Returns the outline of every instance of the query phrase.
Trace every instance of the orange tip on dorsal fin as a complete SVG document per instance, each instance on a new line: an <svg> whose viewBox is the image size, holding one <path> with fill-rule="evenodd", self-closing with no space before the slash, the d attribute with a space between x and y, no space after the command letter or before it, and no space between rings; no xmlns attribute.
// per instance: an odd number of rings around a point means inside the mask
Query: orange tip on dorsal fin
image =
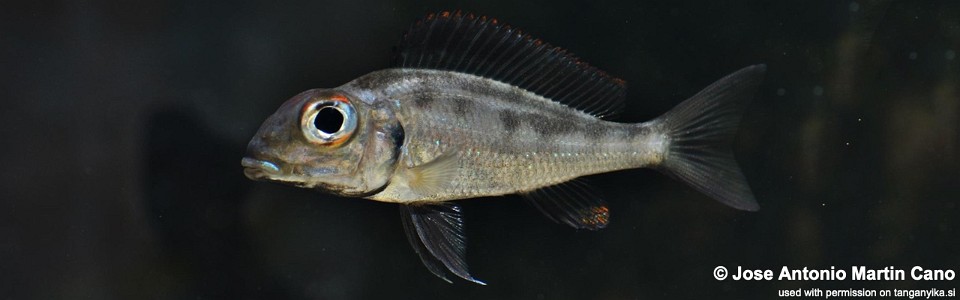
<svg viewBox="0 0 960 300"><path fill-rule="evenodd" d="M626 83L580 60L562 48L553 46L520 30L485 16L476 17L472 14L459 11L442 11L429 14L422 20L414 23L404 35L398 49L397 67L444 70L466 73L484 77L510 84L598 117L609 117L619 112L625 99Z"/></svg>

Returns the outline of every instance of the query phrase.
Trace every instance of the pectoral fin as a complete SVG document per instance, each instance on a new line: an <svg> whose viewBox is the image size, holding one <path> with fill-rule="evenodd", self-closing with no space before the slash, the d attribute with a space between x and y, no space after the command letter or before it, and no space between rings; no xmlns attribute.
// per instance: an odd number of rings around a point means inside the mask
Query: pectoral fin
<svg viewBox="0 0 960 300"><path fill-rule="evenodd" d="M425 265L432 273L448 282L452 282L446 276L442 269L441 265L446 267L450 272L466 280L483 285L487 284L472 277L469 273L465 259L466 239L463 233L463 225L461 209L458 205L443 203L445 204L417 205L400 205L403 225L409 241Z"/></svg>
<svg viewBox="0 0 960 300"><path fill-rule="evenodd" d="M459 162L456 154L444 154L431 161L420 165L407 168L404 172L403 176L409 188L417 194L425 196L437 194L448 188L459 173Z"/></svg>
<svg viewBox="0 0 960 300"><path fill-rule="evenodd" d="M582 178L568 182L543 188L522 194L534 206L555 222L566 224L578 229L598 230L607 226L609 219L609 210L607 205L589 185Z"/></svg>

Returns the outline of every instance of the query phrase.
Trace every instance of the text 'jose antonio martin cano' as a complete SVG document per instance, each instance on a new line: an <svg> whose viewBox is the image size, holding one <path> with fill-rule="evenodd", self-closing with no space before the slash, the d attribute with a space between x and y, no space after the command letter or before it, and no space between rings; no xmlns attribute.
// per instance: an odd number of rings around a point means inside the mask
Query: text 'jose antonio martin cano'
<svg viewBox="0 0 960 300"><path fill-rule="evenodd" d="M778 273L777 280L823 281L842 280L867 281L899 281L906 280L908 272L911 279L917 281L950 281L955 279L955 271L950 269L926 269L920 266L914 266L908 271L890 266L879 269L871 269L864 266L854 266L850 268L850 272L832 266L828 269L810 269L806 267L792 269L787 266L783 266ZM730 276L734 280L773 280L775 274L769 269L748 269L738 266L736 272Z"/></svg>

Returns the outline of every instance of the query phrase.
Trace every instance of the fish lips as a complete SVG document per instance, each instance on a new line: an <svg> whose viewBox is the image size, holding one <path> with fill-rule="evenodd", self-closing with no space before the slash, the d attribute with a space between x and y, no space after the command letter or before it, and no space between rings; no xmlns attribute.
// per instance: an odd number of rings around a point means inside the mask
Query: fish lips
<svg viewBox="0 0 960 300"><path fill-rule="evenodd" d="M281 174L280 168L275 164L271 162L263 160L260 160L248 157L244 157L241 162L241 164L244 168L244 173L247 178L254 180L265 180L269 179L273 176L277 176Z"/></svg>

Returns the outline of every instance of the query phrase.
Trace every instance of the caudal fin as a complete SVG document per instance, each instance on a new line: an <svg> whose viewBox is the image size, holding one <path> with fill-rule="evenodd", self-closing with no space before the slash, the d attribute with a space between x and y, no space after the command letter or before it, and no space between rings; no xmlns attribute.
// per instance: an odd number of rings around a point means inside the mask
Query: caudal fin
<svg viewBox="0 0 960 300"><path fill-rule="evenodd" d="M725 204L738 209L752 211L758 210L759 207L733 156L732 143L746 105L752 98L761 82L766 69L765 65L754 65L739 70L715 82L657 119L669 142L663 161L659 166L662 171L685 182L697 190Z"/></svg>

